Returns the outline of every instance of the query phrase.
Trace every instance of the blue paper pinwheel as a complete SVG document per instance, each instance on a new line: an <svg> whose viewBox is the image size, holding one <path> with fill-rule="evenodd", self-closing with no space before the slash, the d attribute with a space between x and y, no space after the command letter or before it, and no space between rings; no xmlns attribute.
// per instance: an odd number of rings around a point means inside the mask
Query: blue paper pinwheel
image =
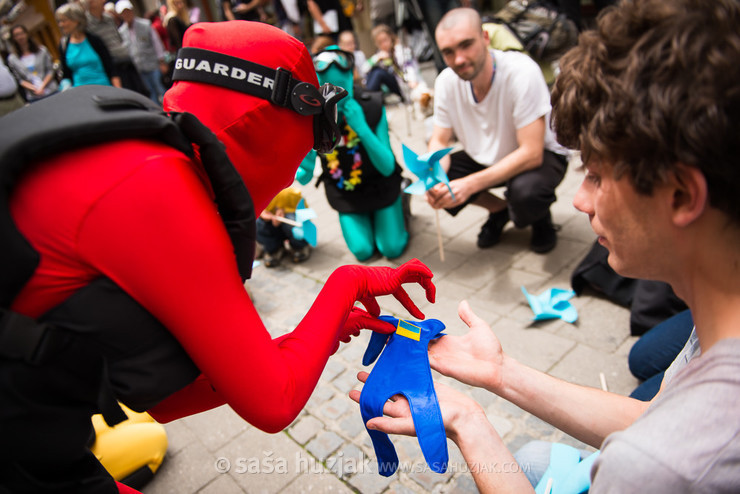
<svg viewBox="0 0 740 494"><path fill-rule="evenodd" d="M360 396L360 408L364 423L374 417L382 416L384 403L393 395L402 394L408 400L419 443L426 461L433 472L443 473L447 470L448 454L445 431L431 373L428 356L428 345L431 340L443 336L444 324L436 319L421 321L407 321L380 315L380 319L390 323L397 327L396 333L388 334L373 333L362 363L368 365L381 355L366 381ZM387 434L374 430L368 430L377 458L380 475L388 477L397 470L399 461L394 447Z"/></svg>
<svg viewBox="0 0 740 494"><path fill-rule="evenodd" d="M567 290L555 288L549 289L537 296L529 294L525 288L521 286L521 289L527 299L530 306L535 315L534 320L536 321L556 318L560 318L567 322L573 323L577 320L578 315L576 310L569 301L576 293L572 290Z"/></svg>
<svg viewBox="0 0 740 494"><path fill-rule="evenodd" d="M420 179L413 183L403 191L410 194L421 194L430 189L439 183L445 183L447 186L454 201L454 195L450 187L448 177L439 162L439 160L453 149L452 147L418 155L411 150L406 145L402 145L404 161L407 168Z"/></svg>
<svg viewBox="0 0 740 494"><path fill-rule="evenodd" d="M292 231L295 238L299 240L305 239L312 247L316 247L317 243L317 228L310 220L318 217L314 210L305 207L305 202L302 198L297 207L295 213L296 222L298 225L293 227Z"/></svg>

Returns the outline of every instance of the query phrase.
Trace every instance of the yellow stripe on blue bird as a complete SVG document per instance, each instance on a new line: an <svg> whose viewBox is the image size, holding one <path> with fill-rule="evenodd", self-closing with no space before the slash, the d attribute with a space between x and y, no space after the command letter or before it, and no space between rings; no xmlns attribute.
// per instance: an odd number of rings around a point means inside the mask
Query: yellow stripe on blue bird
<svg viewBox="0 0 740 494"><path fill-rule="evenodd" d="M421 328L407 321L399 319L397 327L396 334L416 341L420 341Z"/></svg>

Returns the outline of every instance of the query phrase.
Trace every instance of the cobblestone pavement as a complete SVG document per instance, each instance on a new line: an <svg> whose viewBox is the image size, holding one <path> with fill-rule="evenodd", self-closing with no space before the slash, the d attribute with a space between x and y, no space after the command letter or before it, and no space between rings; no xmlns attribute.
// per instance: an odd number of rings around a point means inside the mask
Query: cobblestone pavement
<svg viewBox="0 0 740 494"><path fill-rule="evenodd" d="M391 261L378 257L364 264L395 266L416 257L431 267L438 291L436 305L428 304L418 286L408 290L427 317L442 319L449 334L463 334L466 328L457 315L457 303L467 298L475 312L491 325L507 353L532 367L570 381L599 388L602 374L610 391L628 394L637 383L627 369L627 354L635 339L629 336L629 311L587 293L571 300L580 315L575 325L556 320L532 323L533 315L519 287L537 294L551 287L570 288L570 274L595 240L586 217L570 205L582 177L572 162L552 209L554 223L561 225L558 246L545 256L528 251L529 229L518 230L509 224L499 245L480 251L474 243L487 214L479 208L469 207L455 218L439 214L445 261L440 262L435 215L420 195L412 197L411 243L402 257ZM451 466L445 475L427 470L416 438L392 437L401 462L401 470L389 478L378 475L372 445L363 425L358 406L348 398L348 391L359 386L356 377L369 334L365 333L342 347L329 361L317 387L304 410L285 431L269 435L249 425L226 406L168 424L169 449L165 461L151 483L144 489L144 494L185 493L252 493L357 492L365 494L390 493L476 493L476 488L457 448L449 442ZM308 203L318 214L319 245L307 262L296 265L288 263L278 268L257 267L247 284L259 312L273 337L290 331L302 318L329 275L338 265L356 263L343 241L336 212L327 205L323 189L311 186L302 187ZM436 375L441 380L473 395L485 408L491 422L512 451L534 438L583 445L501 398ZM393 149L400 158L400 141L418 152L425 151L423 121L399 104L388 109ZM407 317L402 307L391 297L380 298L382 312Z"/></svg>

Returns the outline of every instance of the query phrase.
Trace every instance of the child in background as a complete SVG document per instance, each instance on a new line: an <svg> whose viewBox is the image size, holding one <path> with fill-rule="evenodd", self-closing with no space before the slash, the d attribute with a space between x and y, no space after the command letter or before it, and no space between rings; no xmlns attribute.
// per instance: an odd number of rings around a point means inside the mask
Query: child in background
<svg viewBox="0 0 740 494"><path fill-rule="evenodd" d="M288 187L276 195L257 219L257 241L264 249L264 262L267 267L275 267L279 265L281 260L286 253L285 243L288 243L293 263L305 262L310 256L312 247L304 240L296 239L292 230L294 226L279 220L283 218L294 221L296 208L302 198L301 191L294 187Z"/></svg>
<svg viewBox="0 0 740 494"><path fill-rule="evenodd" d="M353 31L347 30L339 33L337 44L337 46L341 49L354 55L354 75L355 83L363 84L367 73L364 69L367 60L363 52L359 49L355 34Z"/></svg>

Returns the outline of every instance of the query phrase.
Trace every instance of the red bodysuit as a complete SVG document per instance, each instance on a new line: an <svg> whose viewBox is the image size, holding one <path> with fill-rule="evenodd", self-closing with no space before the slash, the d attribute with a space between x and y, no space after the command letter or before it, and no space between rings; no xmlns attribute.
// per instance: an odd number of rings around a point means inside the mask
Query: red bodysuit
<svg viewBox="0 0 740 494"><path fill-rule="evenodd" d="M389 331L395 329L375 319L379 311L375 296L392 294L418 319L424 318L401 286L408 282L421 283L430 302L435 299L430 270L416 260L395 269L348 266L339 267L328 279L314 303L293 332L273 340L265 328L240 279L231 242L216 209L208 182L200 163L161 143L141 140L124 140L67 152L43 162L21 180L11 197L11 213L20 231L40 254L40 263L32 278L15 300L11 309L36 318L100 276L108 277L159 320L180 343L203 375L150 410L159 421L168 421L227 403L243 418L264 431L278 432L291 423L308 400L329 357L340 341L346 341L361 328ZM275 194L291 182L300 161L311 146L312 119L254 97L207 84L179 82L166 94L165 108L193 113L220 138L251 194L256 212L262 210ZM317 84L311 60L302 44L267 24L236 22L194 24L186 34L185 44L219 51L292 72L295 78ZM354 307L356 300L362 302L371 315ZM289 142L278 142L282 136L290 136Z"/></svg>

